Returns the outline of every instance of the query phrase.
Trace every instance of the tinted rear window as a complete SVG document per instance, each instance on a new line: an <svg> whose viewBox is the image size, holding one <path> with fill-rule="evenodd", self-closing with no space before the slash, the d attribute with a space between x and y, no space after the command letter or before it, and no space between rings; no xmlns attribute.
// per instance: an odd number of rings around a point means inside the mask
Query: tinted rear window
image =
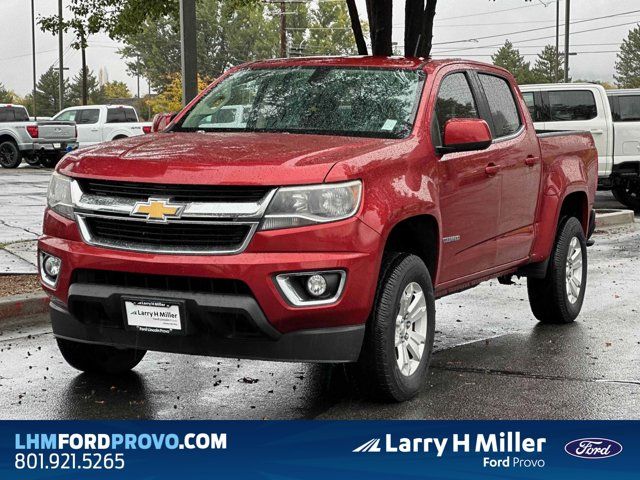
<svg viewBox="0 0 640 480"><path fill-rule="evenodd" d="M29 121L29 118L26 109L19 107L4 107L0 109L0 122L18 122Z"/></svg>
<svg viewBox="0 0 640 480"><path fill-rule="evenodd" d="M548 93L551 121L565 121L588 120L595 118L597 115L597 110L594 96L592 92L586 90L584 91L549 91Z"/></svg>
<svg viewBox="0 0 640 480"><path fill-rule="evenodd" d="M518 131L521 125L519 114L512 91L507 81L500 77L492 75L478 74L489 105L495 131L494 134L497 138L511 135Z"/></svg>
<svg viewBox="0 0 640 480"><path fill-rule="evenodd" d="M612 108L613 119L617 122L621 122L640 121L640 95L621 95L609 98Z"/></svg>
<svg viewBox="0 0 640 480"><path fill-rule="evenodd" d="M135 111L131 108L112 108L108 109L107 118L107 123L118 123L133 122L137 122L137 117Z"/></svg>

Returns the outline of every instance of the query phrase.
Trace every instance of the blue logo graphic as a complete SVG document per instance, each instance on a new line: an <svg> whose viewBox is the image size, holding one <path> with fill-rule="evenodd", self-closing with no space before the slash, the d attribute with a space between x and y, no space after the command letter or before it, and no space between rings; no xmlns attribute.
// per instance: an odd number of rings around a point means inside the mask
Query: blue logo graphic
<svg viewBox="0 0 640 480"><path fill-rule="evenodd" d="M354 453L369 452L380 452L381 450L379 446L380 438L372 438L372 439L361 445L353 450Z"/></svg>
<svg viewBox="0 0 640 480"><path fill-rule="evenodd" d="M581 438L570 442L565 445L565 450L568 454L578 458L591 459L601 459L615 456L622 452L623 448L621 444L613 440L602 438Z"/></svg>

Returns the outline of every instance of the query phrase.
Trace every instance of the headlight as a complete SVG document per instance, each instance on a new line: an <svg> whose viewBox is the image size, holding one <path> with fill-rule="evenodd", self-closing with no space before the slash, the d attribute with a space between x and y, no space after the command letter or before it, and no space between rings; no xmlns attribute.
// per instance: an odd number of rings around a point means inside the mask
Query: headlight
<svg viewBox="0 0 640 480"><path fill-rule="evenodd" d="M355 215L359 207L361 199L362 184L359 180L350 182L297 187L285 187L278 190L267 209L261 229L265 230L294 227L328 222L345 219Z"/></svg>
<svg viewBox="0 0 640 480"><path fill-rule="evenodd" d="M55 171L51 177L48 189L47 200L48 207L59 214L67 218L72 219L74 218L73 211L73 204L71 196L71 179L56 172Z"/></svg>

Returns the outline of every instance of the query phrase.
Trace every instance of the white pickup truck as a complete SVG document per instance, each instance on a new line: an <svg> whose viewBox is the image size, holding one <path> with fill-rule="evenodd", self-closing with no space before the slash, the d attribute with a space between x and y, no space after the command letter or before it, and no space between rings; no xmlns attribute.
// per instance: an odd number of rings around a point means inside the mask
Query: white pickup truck
<svg viewBox="0 0 640 480"><path fill-rule="evenodd" d="M140 122L136 111L132 106L118 105L90 105L84 106L71 107L61 111L55 116L54 120L72 121L76 122L78 133L78 142L81 148L108 141L142 135L151 132L151 123Z"/></svg>
<svg viewBox="0 0 640 480"><path fill-rule="evenodd" d="M25 107L20 105L0 104L0 165L4 168L17 168L24 158L29 164L42 164L49 167L54 166L61 157L69 150L77 147L76 138L76 128L73 122L49 120L45 121L31 119Z"/></svg>
<svg viewBox="0 0 640 480"><path fill-rule="evenodd" d="M605 90L602 86L595 84L572 83L564 84L521 85L520 89L534 121L537 130L576 130L587 131L592 134L598 151L599 161L599 189L610 189L618 201L635 210L640 212L640 90Z"/></svg>

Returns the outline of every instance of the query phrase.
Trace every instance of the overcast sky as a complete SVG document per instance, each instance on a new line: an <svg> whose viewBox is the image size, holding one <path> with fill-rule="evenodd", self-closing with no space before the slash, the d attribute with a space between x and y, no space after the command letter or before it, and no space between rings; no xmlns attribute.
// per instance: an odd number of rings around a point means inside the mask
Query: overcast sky
<svg viewBox="0 0 640 480"><path fill-rule="evenodd" d="M433 56L467 57L490 62L490 55L507 39L511 40L532 64L543 45L555 43L555 0L535 0L528 2L521 0L438 0ZM571 57L571 76L575 79L612 80L616 55L621 41L640 19L640 0L573 0L571 15L571 30L572 51L579 54ZM0 31L0 83L22 95L29 92L32 86L30 0L0 0L0 17L2 24ZM96 35L89 39L90 47L87 51L87 61L90 69L97 73L102 66L108 70L110 80L126 81L134 95L136 91L136 80L128 75L124 63L117 53L118 45L105 35ZM36 41L38 77L57 60L57 40L54 36L37 31ZM404 0L394 0L394 41L402 46L404 14ZM67 47L73 39L70 35L64 38L65 50L65 66L69 66L71 76L80 70L80 53ZM35 0L36 14L48 15L57 12L57 0ZM357 0L361 17L365 17L364 0ZM561 0L561 19L563 24L565 1ZM146 85L143 81L142 90L146 94Z"/></svg>

